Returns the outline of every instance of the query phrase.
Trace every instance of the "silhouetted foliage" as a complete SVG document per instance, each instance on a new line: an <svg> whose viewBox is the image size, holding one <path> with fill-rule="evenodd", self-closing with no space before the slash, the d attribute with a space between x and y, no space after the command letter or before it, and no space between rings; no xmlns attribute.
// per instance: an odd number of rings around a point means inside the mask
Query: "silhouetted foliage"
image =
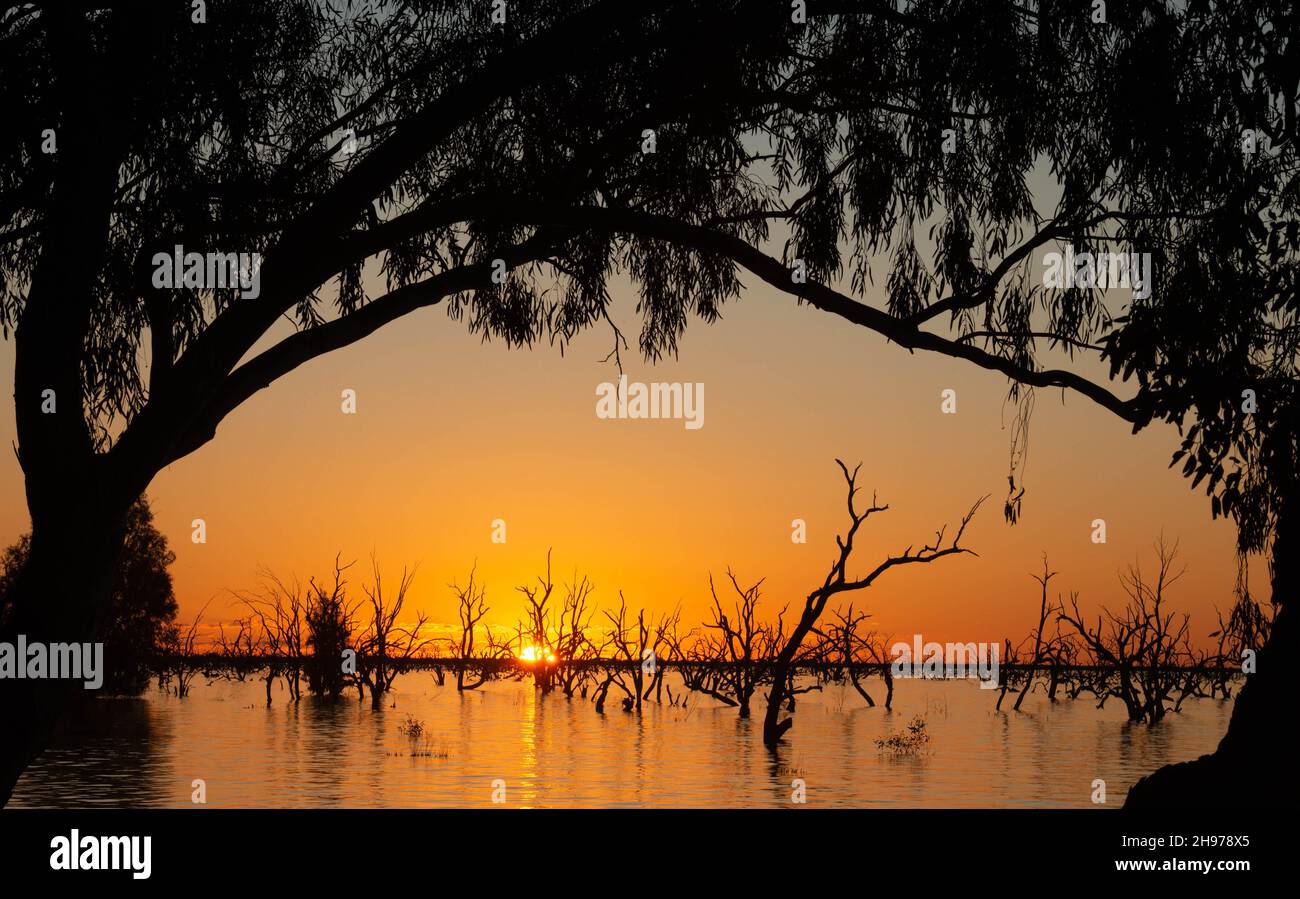
<svg viewBox="0 0 1300 899"><path fill-rule="evenodd" d="M143 496L130 508L125 539L116 567L109 604L99 638L104 644L104 680L101 689L108 694L137 695L148 687L155 659L167 630L174 622L178 609L169 568L176 559L165 538L154 525L152 511ZM0 627L4 626L12 601L11 593L30 552L31 535L25 534L5 550L0 560ZM74 558L68 564L78 564Z"/></svg>
<svg viewBox="0 0 1300 899"><path fill-rule="evenodd" d="M356 605L348 600L344 574L351 565L342 565L336 558L332 584L310 580L304 607L304 620L306 627L305 645L313 651L305 661L305 670L310 694L336 701L350 682L344 670L344 652L352 648L353 625Z"/></svg>

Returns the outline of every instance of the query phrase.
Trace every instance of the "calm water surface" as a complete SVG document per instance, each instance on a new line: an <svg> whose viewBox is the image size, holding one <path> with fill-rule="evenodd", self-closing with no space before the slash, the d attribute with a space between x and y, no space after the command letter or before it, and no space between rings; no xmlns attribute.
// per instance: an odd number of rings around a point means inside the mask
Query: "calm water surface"
<svg viewBox="0 0 1300 899"><path fill-rule="evenodd" d="M205 779L209 807L410 807L491 805L492 782L503 778L509 806L708 806L789 806L793 779L805 780L807 805L862 807L1091 807L1092 781L1105 779L1109 806L1118 806L1134 780L1164 763L1192 758L1213 749L1228 725L1231 702L1195 700L1154 728L1126 723L1121 705L1098 711L1090 700L1049 704L1041 694L1028 698L1020 713L994 711L995 695L970 681L900 681L893 712L870 708L848 687L800 696L795 725L775 757L761 746L761 719L739 720L734 710L693 697L687 710L647 704L640 717L623 712L612 698L603 717L586 701L538 695L529 683L499 682L459 696L453 686L439 687L430 673L399 677L390 707L375 712L351 699L332 706L306 699L295 707L280 689L267 709L261 683L196 682L186 700L152 692L139 699L97 699L74 717L51 748L24 774L11 801L14 806L190 806L192 780ZM915 715L924 715L931 738L927 752L909 758L880 751L872 740L903 729ZM425 723L426 735L415 742L399 730L410 714Z"/></svg>

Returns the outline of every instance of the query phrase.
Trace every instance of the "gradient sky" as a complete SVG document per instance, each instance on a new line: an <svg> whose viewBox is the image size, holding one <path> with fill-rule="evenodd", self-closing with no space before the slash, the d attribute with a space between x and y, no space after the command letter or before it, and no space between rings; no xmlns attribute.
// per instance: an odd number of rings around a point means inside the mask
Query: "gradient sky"
<svg viewBox="0 0 1300 899"><path fill-rule="evenodd" d="M553 547L557 580L576 569L593 577L602 608L624 591L631 606L666 612L680 601L688 626L706 616L709 572L721 578L730 565L745 584L766 577L762 609L797 603L823 579L845 521L843 482L833 459L862 464L861 484L892 506L861 531L858 571L957 522L977 497L989 494L964 543L979 553L890 572L856 600L882 632L940 640L989 641L1026 636L1037 614L1037 586L1029 577L1047 551L1060 591L1079 590L1085 610L1123 603L1116 574L1137 559L1152 561L1151 543L1161 534L1179 541L1188 573L1170 598L1191 616L1197 642L1215 628L1214 605L1229 607L1235 571L1232 526L1209 518L1208 501L1167 465L1178 435L1163 425L1132 437L1126 424L1079 396L1039 390L1031 437L1022 521L1012 528L1003 519L1010 433L1005 378L960 361L906 351L760 284L747 290L715 326L693 321L678 358L650 367L633 352L623 354L629 379L705 383L705 427L691 431L675 420L605 421L595 416L596 384L617 378L608 330L587 332L562 356L548 345L529 351L482 343L440 308L413 314L353 347L311 362L253 398L224 422L214 442L159 474L149 492L156 518L178 556L173 571L183 619L213 600L207 617L231 619L237 611L227 591L254 589L263 564L282 576L326 575L336 553L360 560L352 580L357 594L372 549L389 575L419 563L412 599L438 623L457 620L448 582L464 579L475 560L488 588L491 622L511 624L522 610L515 586L533 580ZM11 454L0 467L0 539L10 542L29 526L18 463ZM616 284L616 318L631 339L637 332L631 288ZM6 394L12 395L13 346L5 341L0 348ZM940 392L958 390L958 414L940 414ZM506 519L509 539L501 546L490 540L492 519ZM340 412L340 392L357 391L358 414ZM0 416L0 438L14 442L11 405ZM793 518L808 522L808 543L791 543ZM207 544L190 541L190 521L207 521ZM1107 521L1108 543L1092 544L1090 522Z"/></svg>

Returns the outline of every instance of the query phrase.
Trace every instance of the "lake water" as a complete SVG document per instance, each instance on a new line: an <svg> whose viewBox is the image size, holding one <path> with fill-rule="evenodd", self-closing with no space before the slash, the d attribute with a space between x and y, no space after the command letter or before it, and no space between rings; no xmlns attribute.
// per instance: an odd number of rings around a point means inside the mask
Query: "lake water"
<svg viewBox="0 0 1300 899"><path fill-rule="evenodd" d="M802 779L810 807L1092 807L1093 780L1105 780L1108 807L1118 807L1135 779L1168 762L1185 760L1213 750L1228 725L1232 702L1193 700L1154 728L1128 724L1119 703L1100 711L1090 699L1050 703L1040 693L1029 698L1019 713L993 710L996 695L971 681L899 681L893 711L869 707L848 687L800 696L795 725L775 756L761 746L761 717L741 721L734 710L693 696L687 709L647 704L640 717L623 711L612 697L603 717L586 701L536 693L529 682L495 682L463 695L424 672L399 677L390 707L375 711L354 696L334 706L306 698L294 706L279 689L268 709L260 682L196 682L185 700L153 691L138 699L96 699L67 722L56 742L21 778L12 806L190 806L193 779L205 780L209 807L490 807L495 781L504 780L506 806L695 807L791 805L794 779ZM923 715L931 738L924 753L900 756L878 749L873 739L904 730L915 715ZM425 737L415 741L400 731L409 714L425 723Z"/></svg>

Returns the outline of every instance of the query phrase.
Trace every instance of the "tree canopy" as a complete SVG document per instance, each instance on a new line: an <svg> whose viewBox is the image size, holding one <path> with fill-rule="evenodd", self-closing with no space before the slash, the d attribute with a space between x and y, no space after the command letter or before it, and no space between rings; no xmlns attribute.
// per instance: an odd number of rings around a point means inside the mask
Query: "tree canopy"
<svg viewBox="0 0 1300 899"><path fill-rule="evenodd" d="M34 450L53 425L22 413L40 389L72 390L84 409L84 441L116 466L151 473L210 439L224 415L282 374L422 306L440 303L479 334L514 344L564 343L583 328L610 326L609 278L624 273L636 285L644 355L671 353L691 317L711 321L751 275L905 346L953 355L1008 374L1017 400L1031 387L1071 387L1140 428L1159 418L1185 427L1184 471L1210 488L1213 510L1236 518L1244 550L1264 547L1278 499L1295 481L1295 101L1300 72L1293 8L1283 3L1131 3L841 0L825 3L685 2L344 2L213 0L202 15L182 3L18 4L3 18L0 106L12 126L0 140L0 323L19 330L20 439ZM1057 246L1152 255L1153 291L1139 300L1093 286L1045 286L1038 257ZM262 254L259 297L220 287L153 288L149 260L174 248ZM285 315L298 330L261 352L253 346ZM43 356L25 361L22 332ZM1079 362L1100 359L1112 381ZM41 460L24 450L29 479Z"/></svg>

